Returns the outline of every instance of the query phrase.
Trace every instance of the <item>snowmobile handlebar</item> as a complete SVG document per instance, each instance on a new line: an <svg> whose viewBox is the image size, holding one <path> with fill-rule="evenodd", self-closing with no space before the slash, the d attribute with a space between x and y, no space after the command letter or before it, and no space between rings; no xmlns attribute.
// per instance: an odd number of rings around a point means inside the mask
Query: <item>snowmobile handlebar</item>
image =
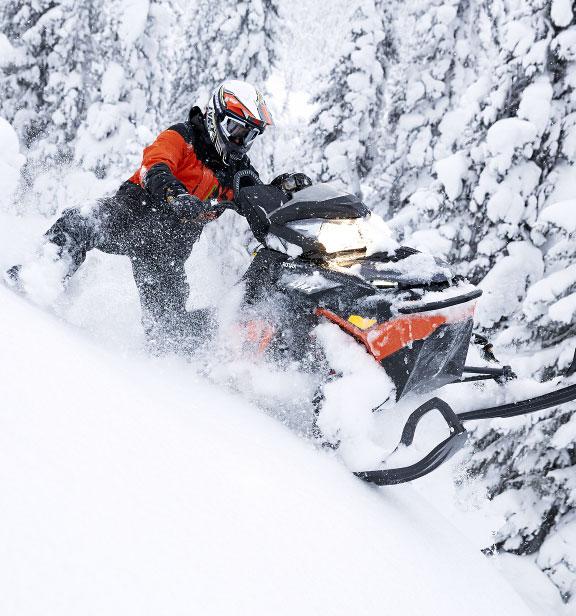
<svg viewBox="0 0 576 616"><path fill-rule="evenodd" d="M205 206L205 212L209 214L213 213L219 215L228 210L232 210L239 214L242 214L241 210L235 200L240 190L245 187L263 184L258 175L251 169L237 171L234 176L232 184L232 188L234 196L233 200L221 201L219 202L215 200Z"/></svg>
<svg viewBox="0 0 576 616"><path fill-rule="evenodd" d="M220 215L228 210L232 210L240 214L240 210L237 204L233 201L222 201L218 202L214 200L212 203L206 204L204 208L204 212L208 214L213 214Z"/></svg>

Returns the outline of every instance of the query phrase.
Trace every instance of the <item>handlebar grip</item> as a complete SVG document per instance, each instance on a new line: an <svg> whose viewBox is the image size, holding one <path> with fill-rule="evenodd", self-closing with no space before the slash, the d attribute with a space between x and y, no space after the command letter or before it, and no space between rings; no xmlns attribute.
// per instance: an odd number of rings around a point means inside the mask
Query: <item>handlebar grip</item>
<svg viewBox="0 0 576 616"><path fill-rule="evenodd" d="M233 193L235 197L236 197L240 189L246 186L252 186L264 184L253 170L249 169L239 170L234 176L233 181Z"/></svg>

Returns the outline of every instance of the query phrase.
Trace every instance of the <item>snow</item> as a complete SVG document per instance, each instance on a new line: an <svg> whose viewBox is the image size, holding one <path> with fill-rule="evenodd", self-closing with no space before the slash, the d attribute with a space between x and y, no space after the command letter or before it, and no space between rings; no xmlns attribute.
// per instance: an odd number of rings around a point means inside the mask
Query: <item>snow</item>
<svg viewBox="0 0 576 616"><path fill-rule="evenodd" d="M438 230L433 229L427 230L420 230L410 235L406 242L410 246L420 251L432 254L442 259L447 259L449 253L452 247L452 241Z"/></svg>
<svg viewBox="0 0 576 616"><path fill-rule="evenodd" d="M14 47L10 42L6 35L0 32L0 69L11 64L17 64L25 61L25 53Z"/></svg>
<svg viewBox="0 0 576 616"><path fill-rule="evenodd" d="M479 285L483 292L479 302L475 320L484 327L490 327L504 317L508 317L516 311L524 299L529 283L541 278L543 271L542 257L539 250L526 242L513 242L508 245L508 256L503 257L486 276Z"/></svg>
<svg viewBox="0 0 576 616"><path fill-rule="evenodd" d="M486 141L490 153L495 155L500 154L507 153L511 150L522 147L533 140L536 136L536 128L532 122L516 118L505 118L496 122L488 129Z"/></svg>
<svg viewBox="0 0 576 616"><path fill-rule="evenodd" d="M150 8L150 0L123 0L117 3L118 17L118 34L123 44L127 47L134 43L142 34L145 28Z"/></svg>
<svg viewBox="0 0 576 616"><path fill-rule="evenodd" d="M537 560L539 565L563 592L567 595L573 595L576 590L576 584L573 579L573 572L569 563L576 549L576 519L573 519L561 525L556 533L545 541L538 555Z"/></svg>
<svg viewBox="0 0 576 616"><path fill-rule="evenodd" d="M490 198L487 203L486 212L490 220L494 222L504 221L514 225L516 225L520 222L524 208L524 201L520 195L516 193L507 185L502 185Z"/></svg>
<svg viewBox="0 0 576 616"><path fill-rule="evenodd" d="M530 604L535 616L570 616L573 608L568 605L563 604L553 583L544 576L538 566L534 563L534 559L529 557L519 557L508 554L501 554L495 557L495 565L512 584L518 584L521 580L525 599Z"/></svg>
<svg viewBox="0 0 576 616"><path fill-rule="evenodd" d="M0 208L8 207L12 204L12 200L20 180L20 170L25 161L25 157L20 153L18 136L10 124L0 116L0 142L2 145L0 152L0 186L2 187L0 191Z"/></svg>
<svg viewBox="0 0 576 616"><path fill-rule="evenodd" d="M19 276L23 292L35 303L41 306L49 307L54 304L64 289L64 281L67 271L66 263L59 259L59 249L55 244L45 243L40 249L40 255L22 266Z"/></svg>
<svg viewBox="0 0 576 616"><path fill-rule="evenodd" d="M1 288L0 359L4 377L0 384L0 489L3 499L1 576L7 581L0 599L0 612L6 615L101 613L131 615L145 612L183 614L193 611L205 614L382 614L382 610L409 615L422 613L527 615L529 611L481 554L411 489L373 490L354 478L345 468L248 404L201 380L191 366L173 359L153 360L139 356L119 357ZM34 387L27 386L33 374Z"/></svg>
<svg viewBox="0 0 576 616"><path fill-rule="evenodd" d="M548 316L554 321L568 325L574 323L576 316L576 293L572 294L562 298L550 306L548 310Z"/></svg>
<svg viewBox="0 0 576 616"><path fill-rule="evenodd" d="M447 196L452 201L456 199L461 193L463 185L463 178L468 170L469 166L469 160L464 152L458 152L450 156L437 161L434 165L434 170L445 189Z"/></svg>
<svg viewBox="0 0 576 616"><path fill-rule="evenodd" d="M526 87L522 93L517 115L518 117L529 121L536 127L538 134L542 134L546 128L550 118L551 106L551 102L553 94L553 89L547 77L541 77Z"/></svg>
<svg viewBox="0 0 576 616"><path fill-rule="evenodd" d="M515 56L520 56L527 53L534 42L535 38L535 32L529 25L521 21L514 21L506 25L504 32L504 38L502 42L503 48L509 51Z"/></svg>
<svg viewBox="0 0 576 616"><path fill-rule="evenodd" d="M573 61L576 57L576 26L572 26L563 31L557 36L555 38L552 43L552 48L559 57L567 61Z"/></svg>
<svg viewBox="0 0 576 616"><path fill-rule="evenodd" d="M532 284L526 295L526 300L524 306L524 313L530 318L536 318L541 312L543 305L556 301L565 294L568 289L576 285L576 263L560 271L554 272L541 279Z"/></svg>
<svg viewBox="0 0 576 616"><path fill-rule="evenodd" d="M570 199L553 203L543 209L538 218L538 223L543 224L550 224L563 230L570 234L576 233L576 199Z"/></svg>
<svg viewBox="0 0 576 616"><path fill-rule="evenodd" d="M101 90L102 98L105 103L117 103L120 99L122 92L126 85L126 76L122 66L115 62L111 62L102 76Z"/></svg>
<svg viewBox="0 0 576 616"><path fill-rule="evenodd" d="M552 0L550 13L552 20L556 26L565 27L569 25L573 19L572 0Z"/></svg>

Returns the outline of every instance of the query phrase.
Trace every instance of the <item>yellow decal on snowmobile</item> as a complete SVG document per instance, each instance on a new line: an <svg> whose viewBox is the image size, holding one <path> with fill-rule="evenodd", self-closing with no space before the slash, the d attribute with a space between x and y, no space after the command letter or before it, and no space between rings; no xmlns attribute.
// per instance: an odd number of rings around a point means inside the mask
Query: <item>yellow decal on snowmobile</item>
<svg viewBox="0 0 576 616"><path fill-rule="evenodd" d="M371 319L367 318L357 315L351 315L348 317L348 321L360 329L365 330L369 328L377 322L376 319Z"/></svg>

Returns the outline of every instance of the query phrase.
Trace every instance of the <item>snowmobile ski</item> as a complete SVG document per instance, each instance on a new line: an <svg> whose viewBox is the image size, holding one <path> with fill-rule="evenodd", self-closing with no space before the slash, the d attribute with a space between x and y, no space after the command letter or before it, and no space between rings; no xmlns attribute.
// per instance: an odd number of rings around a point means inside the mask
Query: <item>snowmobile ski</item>
<svg viewBox="0 0 576 616"><path fill-rule="evenodd" d="M411 414L406 423L398 446L393 453L403 446L408 446L412 444L418 423L426 414L434 410L439 410L450 430L450 435L419 461L409 466L370 471L356 472L356 476L365 481L379 486L392 485L413 481L433 471L450 458L465 445L468 434L462 422L482 419L515 417L550 408L576 400L576 384L551 392L521 401L456 414L446 402L436 397L424 403Z"/></svg>

